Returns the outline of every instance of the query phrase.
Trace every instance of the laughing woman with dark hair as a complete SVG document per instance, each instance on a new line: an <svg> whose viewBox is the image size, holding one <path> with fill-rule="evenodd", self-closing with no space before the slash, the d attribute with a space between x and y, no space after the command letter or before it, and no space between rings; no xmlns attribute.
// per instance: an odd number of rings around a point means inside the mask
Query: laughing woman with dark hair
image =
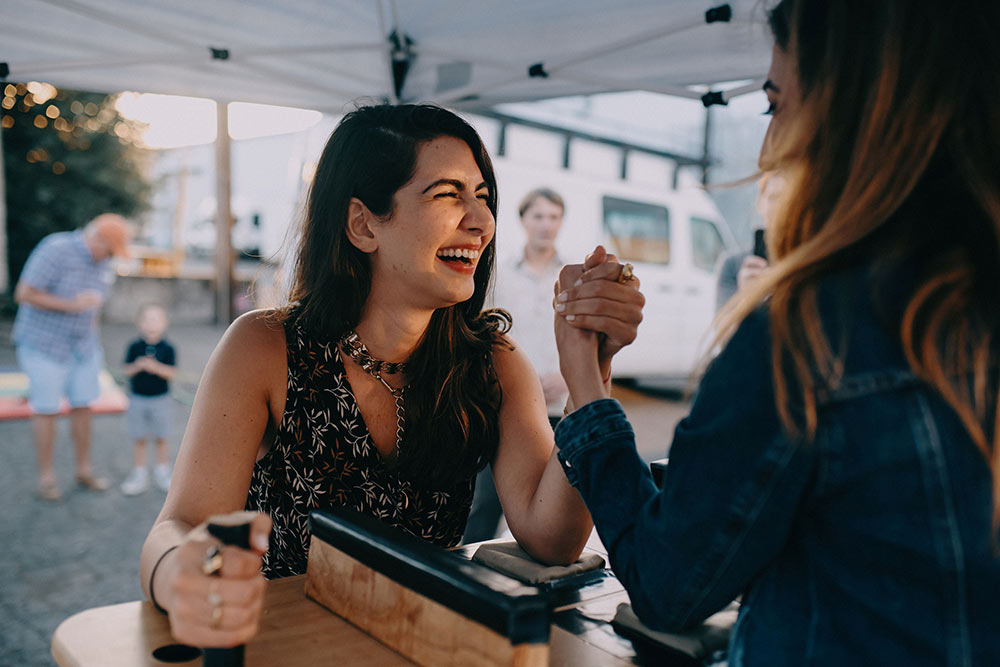
<svg viewBox="0 0 1000 667"><path fill-rule="evenodd" d="M457 545L465 527L477 471L491 464L512 533L525 550L546 563L569 563L578 557L593 525L579 497L567 483L556 460L540 384L525 356L504 335L510 321L504 312L482 308L495 263L494 233L497 193L491 162L476 132L456 115L434 106L366 106L346 115L332 135L320 160L308 202L288 307L246 314L232 325L213 355L199 387L166 502L144 545L141 570L148 596L169 612L172 631L179 640L206 647L243 643L256 633L265 579L304 573L309 543L307 519L311 509L346 505L441 546ZM608 298L624 305L615 319L590 324L607 335L601 362L606 369L614 352L634 337L643 301L635 288L613 282L618 263L604 262L591 270L595 307ZM209 545L194 528L213 515L244 509L258 511L251 528L251 550L223 547L220 577L206 577L201 566Z"/></svg>
<svg viewBox="0 0 1000 667"><path fill-rule="evenodd" d="M706 371L688 416L676 427L663 486L657 489L637 453L621 407L605 397L597 377L596 336L557 323L561 367L578 410L562 421L555 434L567 475L581 493L638 617L657 630L693 626L742 594L741 613L730 640L729 665L875 665L1000 665L1000 312L996 297L1000 276L1000 53L996 46L1000 4L993 0L959 3L930 0L784 0L770 15L776 43L765 89L773 117L760 159L763 170L780 169L788 178L782 209L767 228L771 267L741 294L720 323L725 346Z"/></svg>

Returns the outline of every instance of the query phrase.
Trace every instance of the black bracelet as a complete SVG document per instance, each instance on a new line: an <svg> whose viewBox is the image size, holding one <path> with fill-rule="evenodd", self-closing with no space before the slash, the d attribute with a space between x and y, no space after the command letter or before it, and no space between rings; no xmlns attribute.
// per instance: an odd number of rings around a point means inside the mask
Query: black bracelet
<svg viewBox="0 0 1000 667"><path fill-rule="evenodd" d="M153 568L152 571L149 583L149 588L150 600L154 606L155 609L161 613L166 614L167 610L160 606L156 599L153 587L155 578L156 571L166 556L171 552L179 547L179 544L171 547L164 551L159 558Z"/></svg>

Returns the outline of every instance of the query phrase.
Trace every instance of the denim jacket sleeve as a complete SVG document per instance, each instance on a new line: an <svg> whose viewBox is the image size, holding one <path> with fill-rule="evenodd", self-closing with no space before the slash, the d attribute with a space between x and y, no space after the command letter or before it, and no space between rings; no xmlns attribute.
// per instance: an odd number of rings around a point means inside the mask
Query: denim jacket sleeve
<svg viewBox="0 0 1000 667"><path fill-rule="evenodd" d="M810 445L793 444L781 427L774 403L766 313L760 310L747 319L706 373L688 416L676 427L662 490L655 487L649 469L636 452L634 434L618 402L610 399L596 401L577 410L560 423L555 433L562 468L589 508L613 568L629 595L636 614L655 629L672 630L692 626L723 607L738 595L780 550L790 530L811 470L814 452Z"/></svg>

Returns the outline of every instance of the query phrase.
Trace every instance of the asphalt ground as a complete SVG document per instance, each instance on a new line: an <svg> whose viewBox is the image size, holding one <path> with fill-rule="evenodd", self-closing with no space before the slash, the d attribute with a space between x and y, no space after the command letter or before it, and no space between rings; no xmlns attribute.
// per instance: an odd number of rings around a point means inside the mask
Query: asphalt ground
<svg viewBox="0 0 1000 667"><path fill-rule="evenodd" d="M37 471L30 420L0 421L0 578L0 667L51 666L50 639L58 624L73 614L89 608L140 599L142 595L138 572L139 551L166 495L152 486L145 494L126 498L117 487L131 469L132 451L124 414L94 416L92 458L95 471L112 479L113 487L103 494L75 488L73 484L73 459L68 420L59 419L54 466L64 495L61 502L46 502L37 497ZM216 326L171 326L166 335L178 351L178 375L171 388L175 404L173 437L168 441L171 459L176 455L200 375L223 330ZM635 428L640 454L648 461L664 457L674 425L687 412L687 403L673 395L615 386L614 395L622 402ZM137 334L132 326L105 324L102 333L107 368L122 385L121 364L128 343ZM10 340L10 320L0 320L0 368L16 367L15 353Z"/></svg>

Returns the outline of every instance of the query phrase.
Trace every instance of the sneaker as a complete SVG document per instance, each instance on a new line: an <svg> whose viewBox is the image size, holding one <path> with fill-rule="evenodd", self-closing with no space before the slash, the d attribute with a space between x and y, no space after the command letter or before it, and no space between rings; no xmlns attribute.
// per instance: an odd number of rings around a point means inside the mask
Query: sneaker
<svg viewBox="0 0 1000 667"><path fill-rule="evenodd" d="M128 476L121 485L121 492L127 496L133 496L138 495L146 491L149 485L148 472L145 468L137 468L132 469Z"/></svg>
<svg viewBox="0 0 1000 667"><path fill-rule="evenodd" d="M169 488L171 477L171 467L167 464L157 464L154 468L153 475L155 483L158 489L164 492L167 492Z"/></svg>

